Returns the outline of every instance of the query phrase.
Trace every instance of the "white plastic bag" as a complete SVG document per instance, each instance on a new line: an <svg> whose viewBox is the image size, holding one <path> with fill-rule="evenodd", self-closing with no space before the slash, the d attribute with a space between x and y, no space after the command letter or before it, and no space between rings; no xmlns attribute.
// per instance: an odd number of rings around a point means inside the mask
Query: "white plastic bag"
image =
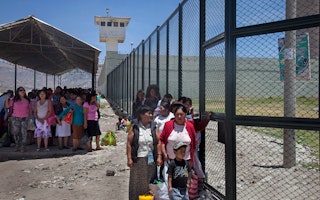
<svg viewBox="0 0 320 200"><path fill-rule="evenodd" d="M157 179L154 180L154 182L149 184L150 193L153 194L155 200L169 200L168 187L166 182L160 179L160 166L157 166Z"/></svg>

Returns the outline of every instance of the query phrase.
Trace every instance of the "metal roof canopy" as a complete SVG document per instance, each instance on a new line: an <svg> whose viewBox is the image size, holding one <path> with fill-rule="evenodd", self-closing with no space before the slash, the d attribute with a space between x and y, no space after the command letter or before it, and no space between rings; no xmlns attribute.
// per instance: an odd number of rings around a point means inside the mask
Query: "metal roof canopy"
<svg viewBox="0 0 320 200"><path fill-rule="evenodd" d="M92 74L93 80L98 68L98 57L101 51L98 49L67 34L60 30L32 16L30 16L25 18L8 24L0 25L0 58L8 61L12 63L27 67L43 73L54 75L60 75L76 68L79 68Z"/></svg>

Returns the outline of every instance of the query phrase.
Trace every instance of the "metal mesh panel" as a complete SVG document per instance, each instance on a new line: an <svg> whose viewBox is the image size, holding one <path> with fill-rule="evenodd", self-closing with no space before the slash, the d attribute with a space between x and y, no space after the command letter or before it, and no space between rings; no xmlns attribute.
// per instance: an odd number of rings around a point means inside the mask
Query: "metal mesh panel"
<svg viewBox="0 0 320 200"><path fill-rule="evenodd" d="M282 0L260 0L253 3L250 1L243 0L239 0L237 3L237 27L253 25L260 24L282 20L286 19L286 9L292 10L296 10L296 17L308 16L312 15L319 14L319 0L286 0L288 1Z"/></svg>
<svg viewBox="0 0 320 200"><path fill-rule="evenodd" d="M284 45L283 47L285 33L275 33L273 34L261 35L241 38L237 40L237 115L244 115L271 116L285 116L284 109L284 103L288 100L295 104L292 109L296 109L295 116L297 117L318 118L317 110L318 106L318 94L319 88L318 83L319 71L318 73L319 65L315 59L310 59L310 49L308 40L310 40L310 44L315 41L307 35L297 36L296 40L297 46L297 57L294 65L296 72L296 78L290 81L285 81L285 77L290 75L284 71L289 67L292 66L285 62L284 55ZM290 100L286 94L285 96L286 91L291 93L294 92L295 98Z"/></svg>
<svg viewBox="0 0 320 200"><path fill-rule="evenodd" d="M208 40L222 33L224 33L225 27L224 22L225 24L225 16L224 18L225 12L225 1L223 0L207 0L206 3L206 40Z"/></svg>
<svg viewBox="0 0 320 200"><path fill-rule="evenodd" d="M129 60L125 61L123 66L124 68L123 79L125 79L124 83L125 83L123 90L123 108L127 110L128 103L129 97L129 84L128 84L130 80L126 77L128 77L129 70L128 61Z"/></svg>
<svg viewBox="0 0 320 200"><path fill-rule="evenodd" d="M150 63L150 55L149 50L150 50L149 46L150 40L146 40L144 44L144 49L145 47L144 54L144 83L143 83L145 90L148 87L150 79L150 73L149 75L150 66L149 61Z"/></svg>
<svg viewBox="0 0 320 200"><path fill-rule="evenodd" d="M206 106L206 110L209 111L221 113L225 113L225 68L224 47L224 43L222 43L206 51Z"/></svg>
<svg viewBox="0 0 320 200"><path fill-rule="evenodd" d="M137 51L137 64L136 68L137 74L136 80L137 78L137 88L138 90L143 89L142 80L142 76L143 74L141 73L145 73L142 70L142 46L139 46L138 50Z"/></svg>
<svg viewBox="0 0 320 200"><path fill-rule="evenodd" d="M154 32L152 36L150 38L151 47L150 62L150 84L157 84L157 32ZM159 87L161 87L160 85Z"/></svg>
<svg viewBox="0 0 320 200"><path fill-rule="evenodd" d="M285 146L283 136L283 129L239 126L237 129L237 135L236 139L237 145L237 199L320 199L319 186L319 133L314 131L299 130L295 130L296 139L295 148L289 152L289 156L294 157L297 166L290 168L283 168Z"/></svg>
<svg viewBox="0 0 320 200"><path fill-rule="evenodd" d="M199 34L199 1L193 0L187 2L183 7L183 15L182 20L183 28L182 32L183 34L182 39L183 37L182 48L183 46L182 55L182 83L183 81L182 90L182 95L189 97L193 100L193 106L196 111L199 106L198 104L199 94Z"/></svg>
<svg viewBox="0 0 320 200"><path fill-rule="evenodd" d="M225 146L222 142L218 142L218 123L213 121L211 121L208 125L206 129L205 142L205 166L206 182L216 189L221 193L225 195Z"/></svg>
<svg viewBox="0 0 320 200"><path fill-rule="evenodd" d="M134 84L132 84L134 80L133 78L134 74L134 55L135 54L131 53L130 60L130 65L129 80L130 78L129 84L130 88L128 94L128 107L127 112L130 113L132 112L132 108L131 104L133 101L134 95L135 93Z"/></svg>
<svg viewBox="0 0 320 200"><path fill-rule="evenodd" d="M170 19L169 24L169 73L169 93L171 93L174 98L178 98L178 49L178 21L178 14L176 14Z"/></svg>
<svg viewBox="0 0 320 200"><path fill-rule="evenodd" d="M238 0L237 3L236 11L237 21L237 27L247 26L252 25L260 24L264 23L277 21L286 19L285 18L285 14L286 2L285 0L264 0L254 1L254 4L252 1L242 0Z"/></svg>
<svg viewBox="0 0 320 200"><path fill-rule="evenodd" d="M165 94L166 94L167 81L166 80L167 72L166 74L167 66L167 60L166 62L167 56L167 26L163 26L159 31L160 38L159 45L159 84L160 94L164 95Z"/></svg>

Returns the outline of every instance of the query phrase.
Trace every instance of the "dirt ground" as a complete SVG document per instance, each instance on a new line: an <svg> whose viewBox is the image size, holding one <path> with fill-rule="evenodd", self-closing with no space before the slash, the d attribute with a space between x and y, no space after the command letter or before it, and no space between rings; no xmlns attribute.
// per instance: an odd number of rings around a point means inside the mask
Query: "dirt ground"
<svg viewBox="0 0 320 200"><path fill-rule="evenodd" d="M35 152L36 146L32 145L28 146L28 151L24 153L19 153L13 152L14 147L4 147L0 148L0 169L1 173L0 180L0 200L42 200L46 199L55 200L83 199L98 200L124 200L128 199L128 191L129 169L126 165L126 154L125 150L126 136L125 131L116 131L117 141L117 146L103 146L103 150L95 151L88 153L84 150L73 152L69 149L62 150L58 150L58 146L50 146L50 152ZM115 131L115 124L118 119L106 100L101 101L105 108L101 110L102 116L100 120L101 131L105 133L110 130Z"/></svg>

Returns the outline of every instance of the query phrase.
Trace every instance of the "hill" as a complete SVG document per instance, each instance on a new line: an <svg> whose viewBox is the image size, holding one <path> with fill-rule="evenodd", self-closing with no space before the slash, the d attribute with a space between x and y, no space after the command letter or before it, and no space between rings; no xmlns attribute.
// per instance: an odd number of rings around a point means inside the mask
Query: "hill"
<svg viewBox="0 0 320 200"><path fill-rule="evenodd" d="M17 66L17 87L22 86L28 91L34 88L34 83L36 89L41 89L42 87L46 87L54 89L55 87L59 85L63 87L67 85L67 88L72 88L76 87L89 88L92 86L91 74L83 71L79 69L76 69L60 76L55 77L51 75L47 75L47 82L46 79L46 74L38 72L34 73L34 70L21 66ZM9 89L15 90L14 89L15 65L4 61L0 61L0 94L4 92ZM36 78L36 83L34 80L34 74Z"/></svg>

